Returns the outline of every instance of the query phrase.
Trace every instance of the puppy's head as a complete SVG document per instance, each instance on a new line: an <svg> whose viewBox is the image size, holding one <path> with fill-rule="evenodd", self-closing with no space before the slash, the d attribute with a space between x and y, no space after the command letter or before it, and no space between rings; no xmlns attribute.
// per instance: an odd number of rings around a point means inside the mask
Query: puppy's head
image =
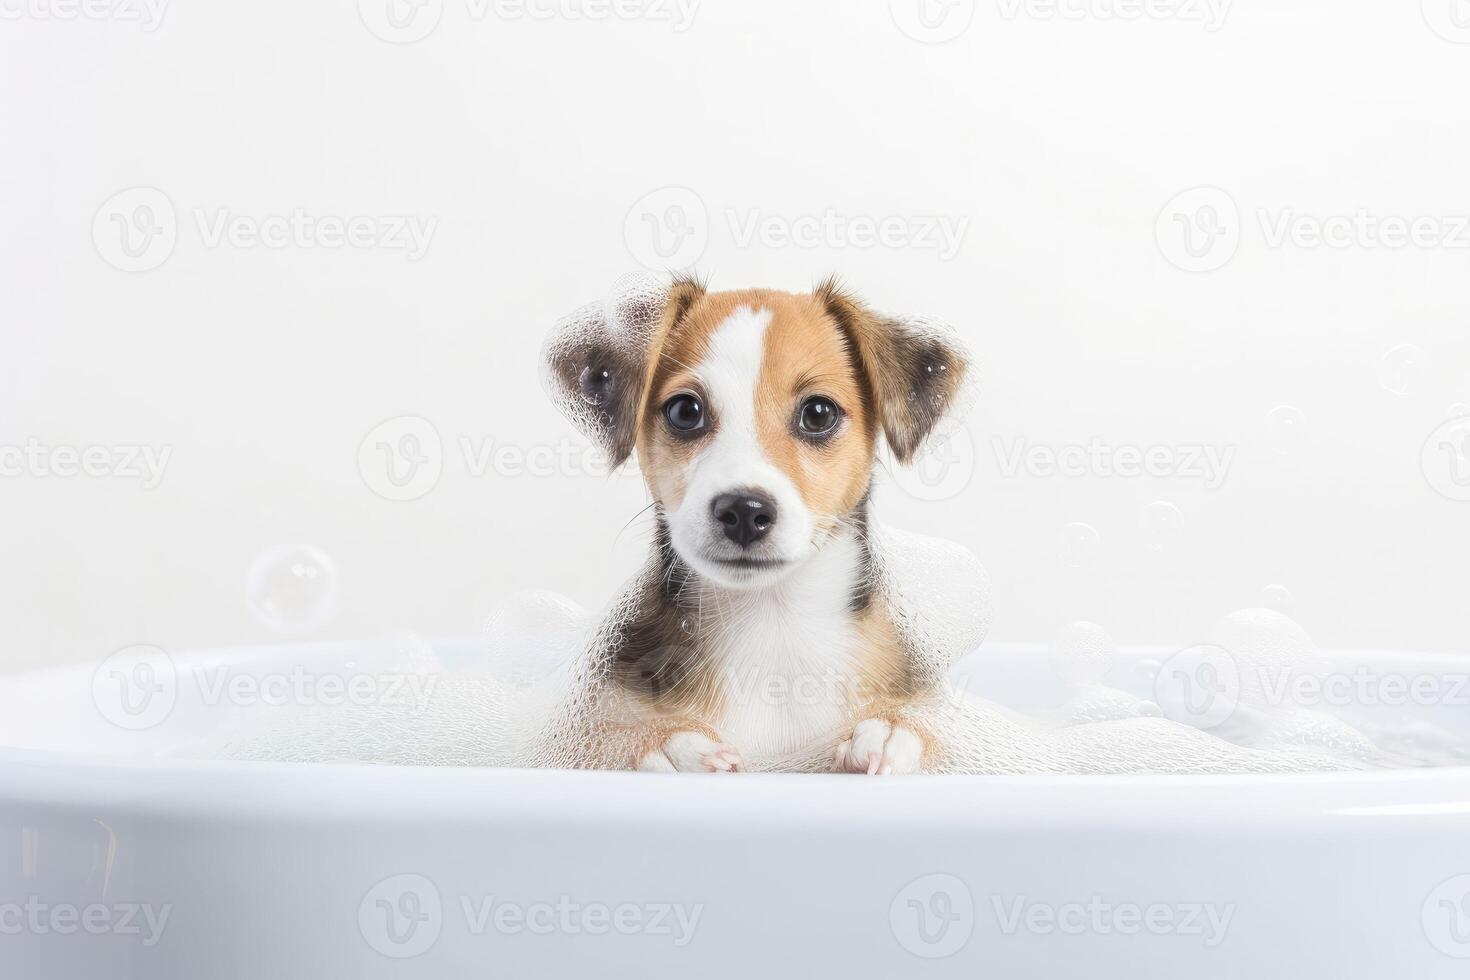
<svg viewBox="0 0 1470 980"><path fill-rule="evenodd" d="M635 280L604 306L586 308L565 322L546 350L553 392L572 418L619 463L635 451L646 482L667 523L671 544L691 569L731 589L757 587L776 580L811 556L853 518L867 496L880 431L897 461L907 463L953 402L968 365L954 336L933 321L877 315L831 282L803 294L763 290L708 293L700 282L681 278L668 285Z"/></svg>

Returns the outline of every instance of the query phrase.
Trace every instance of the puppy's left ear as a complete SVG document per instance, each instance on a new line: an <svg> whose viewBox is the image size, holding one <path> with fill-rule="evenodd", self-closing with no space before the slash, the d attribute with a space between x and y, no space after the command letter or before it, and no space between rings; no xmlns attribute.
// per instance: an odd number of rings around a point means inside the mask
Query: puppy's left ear
<svg viewBox="0 0 1470 980"><path fill-rule="evenodd" d="M649 275L634 274L619 281L606 300L580 308L559 322L543 348L544 381L553 400L574 425L605 452L614 467L625 461L633 449L637 416L652 336L661 315L669 283Z"/></svg>
<svg viewBox="0 0 1470 980"><path fill-rule="evenodd" d="M691 278L668 279L638 272L620 279L604 302L587 305L560 321L543 348L544 381L555 403L576 427L605 452L612 466L621 465L634 450L640 408L646 386L651 351L671 317L677 319L703 292L703 285Z"/></svg>
<svg viewBox="0 0 1470 980"><path fill-rule="evenodd" d="M970 372L970 357L952 328L941 320L922 316L895 316L874 312L844 291L836 281L829 280L817 288L816 295L855 347L873 397L874 410L892 454L901 463L909 462L939 422L956 404Z"/></svg>

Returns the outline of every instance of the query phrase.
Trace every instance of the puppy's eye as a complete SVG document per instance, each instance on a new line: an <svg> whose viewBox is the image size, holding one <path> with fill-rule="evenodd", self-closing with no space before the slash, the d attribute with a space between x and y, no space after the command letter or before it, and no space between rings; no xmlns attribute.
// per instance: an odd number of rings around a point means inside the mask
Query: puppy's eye
<svg viewBox="0 0 1470 980"><path fill-rule="evenodd" d="M681 434L692 434L703 428L705 423L705 414L702 404L695 396L688 394L680 394L669 399L663 406L663 414L670 428Z"/></svg>
<svg viewBox="0 0 1470 980"><path fill-rule="evenodd" d="M802 432L809 435L819 436L829 434L836 426L840 418L840 410L834 402L822 396L815 396L807 399L801 405L798 417L798 425Z"/></svg>

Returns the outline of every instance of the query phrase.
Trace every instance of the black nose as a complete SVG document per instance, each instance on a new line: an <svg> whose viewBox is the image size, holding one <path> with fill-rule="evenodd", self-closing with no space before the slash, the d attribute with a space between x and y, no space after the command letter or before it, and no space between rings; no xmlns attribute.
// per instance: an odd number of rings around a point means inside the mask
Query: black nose
<svg viewBox="0 0 1470 980"><path fill-rule="evenodd" d="M720 495L712 501L712 513L721 526L726 537L741 547L746 547L759 540L767 534L776 521L777 511L774 501L759 493L747 491Z"/></svg>

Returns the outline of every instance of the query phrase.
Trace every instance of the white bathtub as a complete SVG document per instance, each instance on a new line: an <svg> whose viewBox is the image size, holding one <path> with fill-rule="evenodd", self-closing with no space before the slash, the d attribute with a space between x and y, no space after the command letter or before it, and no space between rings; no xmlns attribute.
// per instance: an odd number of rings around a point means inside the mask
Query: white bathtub
<svg viewBox="0 0 1470 980"><path fill-rule="evenodd" d="M142 980L630 976L643 978L744 976L1040 978L1460 978L1470 975L1470 768L1278 776L993 777L708 776L184 761L140 756L198 722L183 696L166 723L133 733L97 717L88 666L9 678L1 702L0 751L0 976L17 980L135 978ZM988 654L971 665L992 688L1023 687L1039 658L1020 650ZM1470 660L1379 657L1389 669L1466 670ZM1462 707L1437 711L1436 723L1470 733Z"/></svg>

